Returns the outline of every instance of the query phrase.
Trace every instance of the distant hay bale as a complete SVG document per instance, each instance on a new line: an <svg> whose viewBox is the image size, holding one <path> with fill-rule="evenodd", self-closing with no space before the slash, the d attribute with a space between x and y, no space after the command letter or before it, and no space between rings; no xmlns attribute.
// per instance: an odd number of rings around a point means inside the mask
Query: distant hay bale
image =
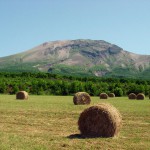
<svg viewBox="0 0 150 150"><path fill-rule="evenodd" d="M16 95L16 99L23 99L21 100L25 99L28 99L28 93L25 91L19 91Z"/></svg>
<svg viewBox="0 0 150 150"><path fill-rule="evenodd" d="M91 99L89 94L85 92L78 92L74 95L73 100L74 104L76 105L89 104L90 104L91 100Z"/></svg>
<svg viewBox="0 0 150 150"><path fill-rule="evenodd" d="M108 96L112 98L116 96L115 95L114 93L109 93Z"/></svg>
<svg viewBox="0 0 150 150"><path fill-rule="evenodd" d="M108 95L105 93L101 93L100 95L100 99L108 99Z"/></svg>
<svg viewBox="0 0 150 150"><path fill-rule="evenodd" d="M128 96L129 99L136 99L137 98L136 94L132 93L131 92Z"/></svg>
<svg viewBox="0 0 150 150"><path fill-rule="evenodd" d="M137 96L137 100L144 100L145 99L145 95L143 93L139 93Z"/></svg>
<svg viewBox="0 0 150 150"><path fill-rule="evenodd" d="M86 137L113 137L117 135L118 135L119 132L122 125L122 119L121 115L117 109L111 105L109 104L102 104L104 103L95 106L92 106L84 110L80 115L78 122L78 127L82 135Z"/></svg>

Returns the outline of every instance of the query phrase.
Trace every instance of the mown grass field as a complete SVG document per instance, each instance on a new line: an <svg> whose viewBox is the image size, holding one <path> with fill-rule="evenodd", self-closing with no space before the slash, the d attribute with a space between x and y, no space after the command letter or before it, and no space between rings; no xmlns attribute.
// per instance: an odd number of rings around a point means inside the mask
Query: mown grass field
<svg viewBox="0 0 150 150"><path fill-rule="evenodd" d="M15 99L15 95L0 95L0 150L57 150L61 149L76 150L95 150L99 149L106 150L125 150L123 149L132 150L150 150L150 101L147 97L145 100L130 100L126 97L116 98L111 98L107 100L100 100L99 97L92 97L92 103L89 105L74 105L72 100L73 96L30 96L28 100L24 101ZM112 138L80 138L80 133L78 129L77 123L80 113L86 108L94 104L102 103L100 102L110 103L118 109L122 115L123 119L123 126L120 133L118 137Z"/></svg>

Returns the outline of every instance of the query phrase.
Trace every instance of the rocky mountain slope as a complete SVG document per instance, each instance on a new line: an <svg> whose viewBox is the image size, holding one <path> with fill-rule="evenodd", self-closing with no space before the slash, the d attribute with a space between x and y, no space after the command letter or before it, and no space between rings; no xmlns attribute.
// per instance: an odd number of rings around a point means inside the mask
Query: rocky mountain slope
<svg viewBox="0 0 150 150"><path fill-rule="evenodd" d="M18 54L0 58L0 71L43 71L48 72L65 74L74 75L80 75L109 76L124 76L128 77L141 76L145 75L145 77L150 75L150 55L140 55L128 52L124 50L118 46L101 40L70 40L66 41L61 41L47 42L40 45L30 50Z"/></svg>

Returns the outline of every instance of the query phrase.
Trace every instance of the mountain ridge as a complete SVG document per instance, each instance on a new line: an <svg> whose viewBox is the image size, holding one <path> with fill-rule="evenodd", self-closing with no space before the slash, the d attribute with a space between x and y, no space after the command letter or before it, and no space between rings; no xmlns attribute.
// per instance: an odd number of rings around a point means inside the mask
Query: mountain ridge
<svg viewBox="0 0 150 150"><path fill-rule="evenodd" d="M73 74L71 75L78 74L82 75L105 76L129 76L134 77L136 73L139 77L144 71L149 70L150 66L150 55L142 55L136 54L129 52L118 46L102 40L89 40L79 39L77 40L70 40L60 41L46 42L27 51L13 55L5 57L0 57L0 71L5 69L9 71L17 66L19 71L21 71L21 68L25 68L22 71L26 71L25 69L41 71L54 73L67 74Z"/></svg>

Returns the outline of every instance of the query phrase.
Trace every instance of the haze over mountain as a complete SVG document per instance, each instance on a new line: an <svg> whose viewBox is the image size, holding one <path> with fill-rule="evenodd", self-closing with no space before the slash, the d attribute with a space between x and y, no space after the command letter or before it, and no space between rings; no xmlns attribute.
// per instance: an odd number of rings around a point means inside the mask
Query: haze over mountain
<svg viewBox="0 0 150 150"><path fill-rule="evenodd" d="M82 75L107 76L111 76L115 77L119 76L132 77L136 76L140 77L144 76L144 78L148 78L150 74L150 55L140 55L128 52L124 50L118 46L101 40L65 40L67 41L62 41L46 42L36 47L22 53L1 58L0 59L0 71L43 71L47 72L64 74L69 75Z"/></svg>

